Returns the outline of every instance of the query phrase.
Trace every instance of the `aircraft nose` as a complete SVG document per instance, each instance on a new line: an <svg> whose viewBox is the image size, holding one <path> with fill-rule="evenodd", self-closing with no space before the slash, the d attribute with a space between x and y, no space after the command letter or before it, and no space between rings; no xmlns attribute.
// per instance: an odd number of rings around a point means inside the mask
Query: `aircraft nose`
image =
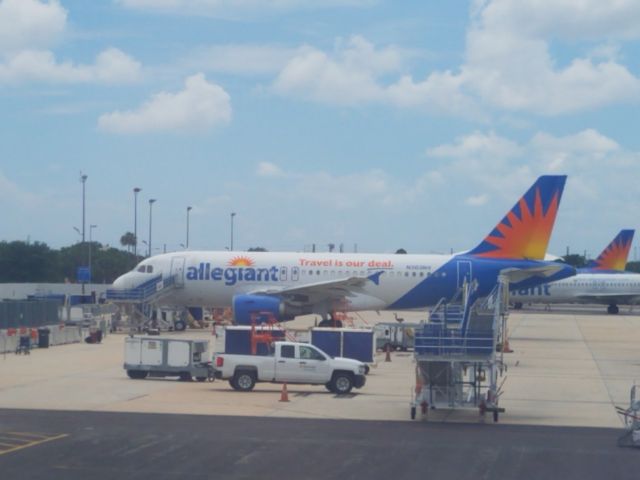
<svg viewBox="0 0 640 480"><path fill-rule="evenodd" d="M120 276L113 282L113 288L118 289L126 289L131 288L131 280L129 274L125 274Z"/></svg>

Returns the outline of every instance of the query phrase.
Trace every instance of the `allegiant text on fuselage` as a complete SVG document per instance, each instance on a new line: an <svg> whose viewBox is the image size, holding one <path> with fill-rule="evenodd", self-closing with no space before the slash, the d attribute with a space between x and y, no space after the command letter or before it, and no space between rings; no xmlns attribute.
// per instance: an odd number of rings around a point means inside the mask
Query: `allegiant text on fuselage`
<svg viewBox="0 0 640 480"><path fill-rule="evenodd" d="M235 285L238 281L255 282L277 282L279 279L279 267L273 266L268 268L238 267L225 267L227 268L215 267L212 268L210 263L201 262L198 266L192 266L187 268L186 277L187 280L200 280L223 281L228 286Z"/></svg>

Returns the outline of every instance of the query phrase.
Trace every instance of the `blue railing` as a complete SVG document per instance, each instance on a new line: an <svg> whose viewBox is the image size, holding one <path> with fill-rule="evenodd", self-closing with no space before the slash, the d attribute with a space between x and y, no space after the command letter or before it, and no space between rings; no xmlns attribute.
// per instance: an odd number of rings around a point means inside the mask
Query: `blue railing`
<svg viewBox="0 0 640 480"><path fill-rule="evenodd" d="M163 278L161 274L147 281L132 289L108 289L106 293L106 299L112 301L118 302L139 303L145 302L162 292L174 286L176 278L172 277Z"/></svg>
<svg viewBox="0 0 640 480"><path fill-rule="evenodd" d="M485 357L490 356L494 350L494 334L493 330L474 331L468 330L464 332L458 328L449 328L444 324L424 324L422 330L416 332L414 348L416 355L443 356L459 356L463 355Z"/></svg>

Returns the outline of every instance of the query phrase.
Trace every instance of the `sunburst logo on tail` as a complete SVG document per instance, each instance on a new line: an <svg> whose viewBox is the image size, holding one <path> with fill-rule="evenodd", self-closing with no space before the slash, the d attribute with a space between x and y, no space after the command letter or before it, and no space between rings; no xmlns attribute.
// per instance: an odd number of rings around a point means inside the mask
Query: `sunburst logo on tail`
<svg viewBox="0 0 640 480"><path fill-rule="evenodd" d="M566 176L542 176L528 191L485 239L481 244L469 253L480 257L493 258L528 259L539 260L544 259L558 210Z"/></svg>
<svg viewBox="0 0 640 480"><path fill-rule="evenodd" d="M596 270L616 270L623 271L625 270L634 234L634 230L622 230L610 244L604 249L596 260L588 265L588 268Z"/></svg>
<svg viewBox="0 0 640 480"><path fill-rule="evenodd" d="M245 267L250 267L254 265L254 261L251 258L243 256L237 256L239 257L235 257L229 261L228 266Z"/></svg>

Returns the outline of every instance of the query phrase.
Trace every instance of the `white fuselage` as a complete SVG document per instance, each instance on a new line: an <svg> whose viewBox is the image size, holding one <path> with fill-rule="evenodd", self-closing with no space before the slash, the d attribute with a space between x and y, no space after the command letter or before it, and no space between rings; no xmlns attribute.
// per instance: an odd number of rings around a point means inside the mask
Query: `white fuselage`
<svg viewBox="0 0 640 480"><path fill-rule="evenodd" d="M349 294L347 304L339 306L346 311L386 308L433 274L444 264L451 259L452 255L357 254L335 253L239 252L188 251L160 255L144 260L132 271L118 278L114 283L116 289L134 288L157 275L161 274L166 278L174 275L182 285L162 300L168 304L214 306L221 307L230 306L235 295L268 290L274 293L281 289L334 281L356 277L364 278L382 271L378 283L367 281L356 291ZM324 305L319 309L331 311L333 306Z"/></svg>
<svg viewBox="0 0 640 480"><path fill-rule="evenodd" d="M632 305L640 302L640 274L632 273L579 273L572 277L531 288L512 291L510 297L512 301L524 303L592 303Z"/></svg>

